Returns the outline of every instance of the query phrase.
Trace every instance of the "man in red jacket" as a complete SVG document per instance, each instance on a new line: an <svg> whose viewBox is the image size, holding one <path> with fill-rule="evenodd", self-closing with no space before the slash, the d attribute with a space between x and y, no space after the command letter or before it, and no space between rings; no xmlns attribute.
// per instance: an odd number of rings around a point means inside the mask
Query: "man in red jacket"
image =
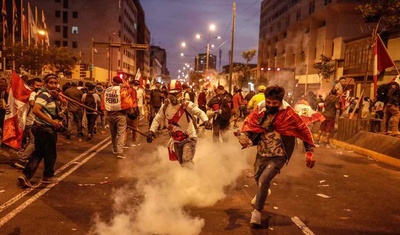
<svg viewBox="0 0 400 235"><path fill-rule="evenodd" d="M252 202L255 208L252 214L250 223L254 225L261 225L261 213L268 195L271 180L279 173L281 168L288 162L294 150L295 142L295 137L303 140L306 151L306 166L310 168L314 166L315 162L313 155L315 145L314 145L311 133L307 126L300 117L283 99L285 91L282 87L276 86L270 86L265 91L265 101L259 103L252 113L249 114L241 128L241 132L237 135L240 143L244 148L257 145L257 153L254 165L255 169L254 177L258 186L258 191Z"/></svg>

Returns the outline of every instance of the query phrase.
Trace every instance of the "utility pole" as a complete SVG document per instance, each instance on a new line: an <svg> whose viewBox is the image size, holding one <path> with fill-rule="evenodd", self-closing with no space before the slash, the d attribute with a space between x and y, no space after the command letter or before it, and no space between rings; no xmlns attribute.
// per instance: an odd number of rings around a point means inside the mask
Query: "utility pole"
<svg viewBox="0 0 400 235"><path fill-rule="evenodd" d="M230 59L230 67L229 84L229 93L232 93L232 85L233 67L233 55L234 45L235 27L236 9L236 0L233 0L232 17L232 37L231 42Z"/></svg>

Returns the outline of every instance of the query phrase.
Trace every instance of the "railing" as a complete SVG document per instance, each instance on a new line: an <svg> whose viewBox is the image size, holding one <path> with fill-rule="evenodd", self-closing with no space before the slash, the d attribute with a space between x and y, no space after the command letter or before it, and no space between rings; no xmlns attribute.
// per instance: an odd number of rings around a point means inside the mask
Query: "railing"
<svg viewBox="0 0 400 235"><path fill-rule="evenodd" d="M336 138L341 141L345 141L349 139L354 136L357 132L361 130L371 132L378 132L380 131L381 119L368 118L364 119L355 119L343 118L339 118L338 121L338 130Z"/></svg>

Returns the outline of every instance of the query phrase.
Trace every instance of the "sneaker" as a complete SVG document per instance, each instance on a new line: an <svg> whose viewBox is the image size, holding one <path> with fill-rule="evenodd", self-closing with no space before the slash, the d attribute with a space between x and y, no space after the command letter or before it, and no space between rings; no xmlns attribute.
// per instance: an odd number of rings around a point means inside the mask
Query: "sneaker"
<svg viewBox="0 0 400 235"><path fill-rule="evenodd" d="M100 133L102 134L107 133L103 130L101 130Z"/></svg>
<svg viewBox="0 0 400 235"><path fill-rule="evenodd" d="M94 127L93 132L95 134L97 134L97 127Z"/></svg>
<svg viewBox="0 0 400 235"><path fill-rule="evenodd" d="M19 183L22 187L27 188L31 188L32 186L32 185L27 177L23 174L21 174L20 176L19 174L18 181Z"/></svg>
<svg viewBox="0 0 400 235"><path fill-rule="evenodd" d="M132 145L130 146L136 147L141 145L141 143L132 143Z"/></svg>
<svg viewBox="0 0 400 235"><path fill-rule="evenodd" d="M127 158L123 155L117 155L117 159L124 159Z"/></svg>
<svg viewBox="0 0 400 235"><path fill-rule="evenodd" d="M123 145L124 150L125 149L128 149L129 147L130 146Z"/></svg>
<svg viewBox="0 0 400 235"><path fill-rule="evenodd" d="M44 177L44 175L41 179L41 183L46 184L50 184L57 183L58 181L58 179L57 178L53 176L54 177Z"/></svg>
<svg viewBox="0 0 400 235"><path fill-rule="evenodd" d="M117 154L118 153L117 150L113 149L112 152L113 154Z"/></svg>
<svg viewBox="0 0 400 235"><path fill-rule="evenodd" d="M256 203L256 199L257 193L251 201L251 205L253 205L253 207ZM268 196L271 195L271 191L272 190L268 189ZM265 203L263 204L266 204L266 200Z"/></svg>
<svg viewBox="0 0 400 235"><path fill-rule="evenodd" d="M88 134L87 136L87 140L91 140L93 138L92 134Z"/></svg>
<svg viewBox="0 0 400 235"><path fill-rule="evenodd" d="M251 217L250 224L255 225L261 225L261 212L260 212L257 210L255 208L251 214Z"/></svg>

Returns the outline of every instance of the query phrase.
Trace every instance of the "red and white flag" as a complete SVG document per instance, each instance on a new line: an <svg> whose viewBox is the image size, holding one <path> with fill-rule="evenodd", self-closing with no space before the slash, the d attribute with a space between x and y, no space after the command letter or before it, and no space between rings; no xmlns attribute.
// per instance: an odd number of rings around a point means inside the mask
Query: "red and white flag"
<svg viewBox="0 0 400 235"><path fill-rule="evenodd" d="M378 75L384 70L387 68L395 66L395 65L388 52L379 35L378 33L375 40L374 55L374 65L373 70L374 78L374 96L376 96L377 86Z"/></svg>
<svg viewBox="0 0 400 235"><path fill-rule="evenodd" d="M16 149L22 148L21 147L25 126L27 113L29 109L29 102L28 104L29 97L32 91L29 88L19 76L13 71L11 77L11 86L9 90L8 102L9 110L5 116L3 136L3 143L7 145Z"/></svg>

